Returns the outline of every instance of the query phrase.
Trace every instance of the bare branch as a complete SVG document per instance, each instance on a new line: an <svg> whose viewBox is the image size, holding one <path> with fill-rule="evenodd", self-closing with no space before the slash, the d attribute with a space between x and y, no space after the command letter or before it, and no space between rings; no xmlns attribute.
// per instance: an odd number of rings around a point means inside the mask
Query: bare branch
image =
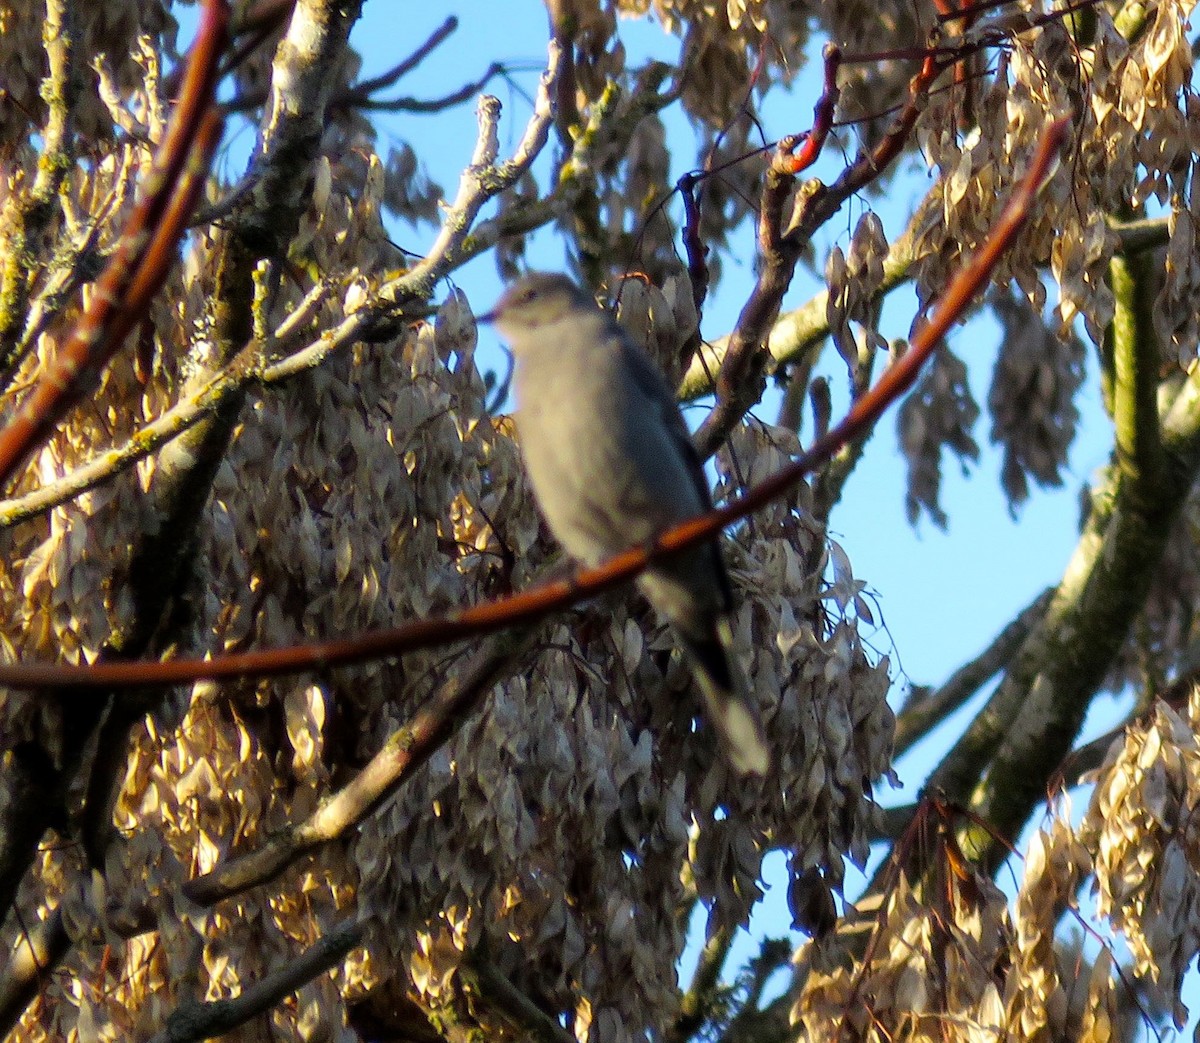
<svg viewBox="0 0 1200 1043"><path fill-rule="evenodd" d="M422 99L411 97L402 97L391 99L366 98L359 100L348 100L344 102L339 98L339 102L364 110L387 112L435 113L462 103L480 91L494 78L504 72L504 66L499 63L492 63L477 79L470 81L453 91L438 98Z"/></svg>
<svg viewBox="0 0 1200 1043"><path fill-rule="evenodd" d="M456 16L450 15L431 33L429 37L409 55L386 72L375 77L361 81L354 86L353 92L365 100L371 95L394 84L404 76L413 71L458 29L459 23Z"/></svg>
<svg viewBox="0 0 1200 1043"><path fill-rule="evenodd" d="M363 925L354 921L346 921L283 966L256 983L245 988L234 998L183 1005L169 1016L166 1028L152 1037L148 1043L196 1043L228 1032L265 1013L305 984L338 965L351 951L362 943L365 933Z"/></svg>
<svg viewBox="0 0 1200 1043"><path fill-rule="evenodd" d="M479 130L472 161L461 176L457 196L447 210L438 234L425 257L405 273L380 285L371 304L346 319L341 326L292 356L267 368L261 377L265 383L279 381L319 364L330 352L356 338L365 327L392 308L428 298L436 284L462 260L467 251L471 229L483 205L513 184L524 174L546 143L553 118L552 100L560 60L557 46L551 41L547 68L542 76L534 112L511 158L497 166L499 102L493 98L482 98L478 114Z"/></svg>

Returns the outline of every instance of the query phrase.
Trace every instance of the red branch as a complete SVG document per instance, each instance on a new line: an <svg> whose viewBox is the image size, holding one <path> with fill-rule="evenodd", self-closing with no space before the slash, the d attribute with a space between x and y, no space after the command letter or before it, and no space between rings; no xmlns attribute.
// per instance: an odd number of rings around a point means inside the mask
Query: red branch
<svg viewBox="0 0 1200 1043"><path fill-rule="evenodd" d="M802 147L795 155L786 160L777 160L788 174L795 175L811 166L819 156L833 124L837 102L840 96L840 90L837 85L837 74L842 61L841 49L831 43L826 45L823 52L824 64L824 84L822 93L814 108L814 123L810 132L805 136Z"/></svg>
<svg viewBox="0 0 1200 1043"><path fill-rule="evenodd" d="M32 452L45 441L68 410L88 391L140 318L165 279L173 261L175 245L183 234L204 182L204 176L220 138L221 122L215 114L214 97L219 62L226 44L230 10L227 0L207 0L183 79L179 101L144 184L144 197L132 212L109 263L95 284L89 307L69 335L58 357L44 370L14 416L0 430L0 484L7 483Z"/></svg>
<svg viewBox="0 0 1200 1043"><path fill-rule="evenodd" d="M631 580L652 562L712 538L724 528L777 498L874 425L890 405L913 385L922 367L979 291L1028 218L1033 199L1066 139L1069 121L1061 118L1046 129L1026 174L1013 193L981 249L954 278L928 323L915 335L907 353L882 375L878 383L855 403L843 419L789 465L721 508L666 531L651 548L631 548L597 568L580 570L572 577L442 617L416 621L399 627L336 640L219 656L206 660L180 660L71 666L37 663L0 665L0 685L22 688L51 687L83 689L170 684L250 676L273 676L351 664L489 634L520 623L530 623Z"/></svg>

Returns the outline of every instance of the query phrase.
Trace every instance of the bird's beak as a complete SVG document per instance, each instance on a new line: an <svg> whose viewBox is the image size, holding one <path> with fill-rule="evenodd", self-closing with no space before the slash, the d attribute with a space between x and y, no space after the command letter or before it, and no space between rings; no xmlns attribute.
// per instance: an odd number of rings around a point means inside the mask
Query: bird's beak
<svg viewBox="0 0 1200 1043"><path fill-rule="evenodd" d="M493 324L497 316L497 310L494 309L487 312L476 315L475 320L477 324Z"/></svg>

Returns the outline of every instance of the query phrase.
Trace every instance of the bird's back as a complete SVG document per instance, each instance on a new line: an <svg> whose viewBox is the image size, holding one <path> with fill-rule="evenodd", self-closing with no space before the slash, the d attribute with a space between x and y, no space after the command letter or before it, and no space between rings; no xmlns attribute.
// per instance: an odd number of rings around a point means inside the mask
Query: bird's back
<svg viewBox="0 0 1200 1043"><path fill-rule="evenodd" d="M534 490L551 526L574 556L593 564L633 544L647 541L671 525L702 512L708 504L686 457L691 448L679 440L688 436L665 384L641 349L609 318L598 310L582 330L577 324L569 335L587 339L586 350L561 351L562 330L551 324L533 334L534 342L524 344L516 373L517 425ZM586 539L571 540L575 532L586 533Z"/></svg>

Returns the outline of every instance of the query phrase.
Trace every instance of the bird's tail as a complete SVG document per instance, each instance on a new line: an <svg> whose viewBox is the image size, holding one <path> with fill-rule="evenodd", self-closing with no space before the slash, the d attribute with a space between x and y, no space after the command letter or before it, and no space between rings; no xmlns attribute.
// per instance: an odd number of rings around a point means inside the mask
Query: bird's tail
<svg viewBox="0 0 1200 1043"><path fill-rule="evenodd" d="M712 633L702 640L682 633L680 637L705 702L707 715L718 735L722 751L736 774L765 776L770 766L770 756L757 707L750 693L748 681L738 662L733 646L732 625L727 615L716 617Z"/></svg>

